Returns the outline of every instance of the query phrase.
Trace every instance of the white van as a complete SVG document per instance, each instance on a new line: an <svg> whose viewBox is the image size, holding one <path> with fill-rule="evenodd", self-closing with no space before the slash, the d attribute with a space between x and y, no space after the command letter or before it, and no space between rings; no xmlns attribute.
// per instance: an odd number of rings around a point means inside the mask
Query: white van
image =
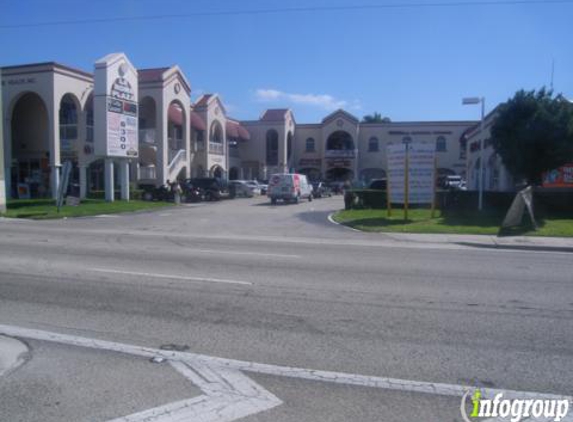
<svg viewBox="0 0 573 422"><path fill-rule="evenodd" d="M286 202L292 201L296 203L305 198L312 202L312 187L308 182L307 178L305 175L293 173L294 174L275 174L270 177L268 185L267 196L271 199L271 203L275 204L280 198Z"/></svg>

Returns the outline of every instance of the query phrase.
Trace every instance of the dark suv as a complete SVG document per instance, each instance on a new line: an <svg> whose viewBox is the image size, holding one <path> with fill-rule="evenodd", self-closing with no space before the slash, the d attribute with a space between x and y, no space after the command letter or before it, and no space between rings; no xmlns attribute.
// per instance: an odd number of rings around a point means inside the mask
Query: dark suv
<svg viewBox="0 0 573 422"><path fill-rule="evenodd" d="M191 185L201 190L203 197L205 201L215 201L230 197L228 185L223 179L215 178L193 178L191 179L186 179L185 182L186 185Z"/></svg>

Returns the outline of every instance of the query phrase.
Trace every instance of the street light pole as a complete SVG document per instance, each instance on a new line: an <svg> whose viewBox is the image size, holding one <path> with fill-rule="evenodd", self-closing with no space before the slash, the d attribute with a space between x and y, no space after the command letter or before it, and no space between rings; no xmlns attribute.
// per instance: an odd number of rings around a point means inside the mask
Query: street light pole
<svg viewBox="0 0 573 422"><path fill-rule="evenodd" d="M1 72L0 75L0 213L6 212L6 194L5 177L4 154L3 122L4 116L2 105L2 89Z"/></svg>
<svg viewBox="0 0 573 422"><path fill-rule="evenodd" d="M483 184L484 162L484 156L483 152L484 148L484 127L485 105L485 97L471 97L467 98L462 98L462 104L464 105L481 104L480 136L480 158L479 156L480 164L479 168L478 193L478 210L482 212L483 206L483 192L484 188Z"/></svg>

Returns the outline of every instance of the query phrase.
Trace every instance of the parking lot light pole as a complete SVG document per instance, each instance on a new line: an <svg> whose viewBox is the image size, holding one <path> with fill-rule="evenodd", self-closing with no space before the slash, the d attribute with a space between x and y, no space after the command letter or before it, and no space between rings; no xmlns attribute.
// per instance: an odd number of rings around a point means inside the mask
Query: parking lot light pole
<svg viewBox="0 0 573 422"><path fill-rule="evenodd" d="M462 104L465 105L481 104L480 136L480 163L479 170L478 193L478 210L482 212L483 206L483 189L484 191L483 180L484 158L483 156L484 140L483 141L484 133L484 125L485 103L485 97L469 97L462 99Z"/></svg>
<svg viewBox="0 0 573 422"><path fill-rule="evenodd" d="M2 87L1 74L0 76L0 213L6 212L6 191L11 188L9 186L6 190L5 181L5 176L4 153L3 123L4 115L2 105Z"/></svg>

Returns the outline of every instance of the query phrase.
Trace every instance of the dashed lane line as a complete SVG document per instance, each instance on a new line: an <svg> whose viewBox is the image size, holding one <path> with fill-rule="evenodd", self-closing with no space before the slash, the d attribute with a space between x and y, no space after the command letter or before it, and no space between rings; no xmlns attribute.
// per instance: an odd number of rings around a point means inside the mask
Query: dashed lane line
<svg viewBox="0 0 573 422"><path fill-rule="evenodd" d="M112 274L117 274L150 278L154 278L169 279L190 281L197 282L219 283L224 284L250 285L254 285L252 282L237 280L202 277L182 276L176 275L162 274L143 272L139 272L118 270L98 268L92 268L88 271Z"/></svg>

